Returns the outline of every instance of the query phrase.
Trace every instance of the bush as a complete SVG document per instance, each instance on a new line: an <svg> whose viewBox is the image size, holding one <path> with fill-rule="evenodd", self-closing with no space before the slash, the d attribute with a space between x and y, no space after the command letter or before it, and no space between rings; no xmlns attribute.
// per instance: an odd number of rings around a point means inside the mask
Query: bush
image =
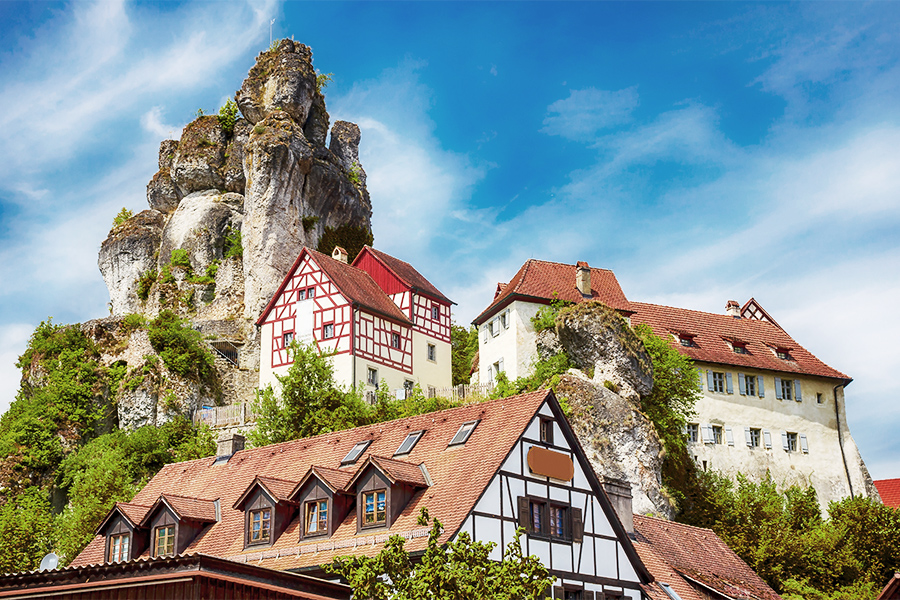
<svg viewBox="0 0 900 600"><path fill-rule="evenodd" d="M224 105L219 109L218 116L218 120L224 132L229 136L233 135L235 125L238 118L238 108L234 100L228 99Z"/></svg>
<svg viewBox="0 0 900 600"><path fill-rule="evenodd" d="M536 333L538 333L546 329L551 329L555 328L556 318L561 310L574 304L572 302L558 299L556 292L553 292L553 299L550 304L539 309L535 316L531 318L531 321Z"/></svg>
<svg viewBox="0 0 900 600"><path fill-rule="evenodd" d="M302 225L305 232L307 232L313 228L319 221L321 217L315 216L304 216L302 219Z"/></svg>
<svg viewBox="0 0 900 600"><path fill-rule="evenodd" d="M200 333L192 329L190 325L178 318L176 314L169 310L164 310L150 323L149 336L151 344L156 352L162 359L167 368L171 371L185 377L208 382L214 377L214 358L206 346Z"/></svg>
<svg viewBox="0 0 900 600"><path fill-rule="evenodd" d="M241 230L229 227L228 231L226 232L224 252L224 258L227 259L233 257L242 258L243 256L242 237Z"/></svg>
<svg viewBox="0 0 900 600"><path fill-rule="evenodd" d="M124 206L114 219L113 224L113 229L118 227L133 217L133 212L125 207Z"/></svg>
<svg viewBox="0 0 900 600"><path fill-rule="evenodd" d="M170 263L174 266L181 267L187 269L191 269L191 264L188 251L184 249L176 249L171 252Z"/></svg>
<svg viewBox="0 0 900 600"><path fill-rule="evenodd" d="M365 245L371 245L374 240L373 234L369 229L348 224L344 224L336 228L326 226L323 234L318 244L317 250L329 256L335 247L339 246L347 250L348 254L348 261L352 262Z"/></svg>
<svg viewBox="0 0 900 600"><path fill-rule="evenodd" d="M316 81L316 91L323 94L324 90L333 79L333 73L321 73L317 72Z"/></svg>
<svg viewBox="0 0 900 600"><path fill-rule="evenodd" d="M157 271L152 269L143 273L138 280L137 295L141 301L146 301L148 298L153 285L157 279Z"/></svg>

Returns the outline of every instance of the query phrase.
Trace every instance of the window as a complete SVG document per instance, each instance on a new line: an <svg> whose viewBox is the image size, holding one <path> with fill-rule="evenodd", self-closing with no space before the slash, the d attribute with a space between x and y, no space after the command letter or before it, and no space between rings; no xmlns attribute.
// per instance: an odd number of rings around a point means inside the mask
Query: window
<svg viewBox="0 0 900 600"><path fill-rule="evenodd" d="M725 393L725 388L724 373L720 372L712 372L712 383L713 381L712 391L718 393Z"/></svg>
<svg viewBox="0 0 900 600"><path fill-rule="evenodd" d="M327 533L328 513L328 504L327 500L314 500L306 503L306 510L305 527L304 531L306 535L321 535Z"/></svg>
<svg viewBox="0 0 900 600"><path fill-rule="evenodd" d="M549 532L552 537L562 538L566 537L566 515L567 509L564 507L554 505L550 505L549 512L550 516L549 523Z"/></svg>
<svg viewBox="0 0 900 600"><path fill-rule="evenodd" d="M371 440L367 440L362 442L357 443L344 458L341 462L341 465L351 464L357 461L358 459L364 452L371 442Z"/></svg>
<svg viewBox="0 0 900 600"><path fill-rule="evenodd" d="M311 287L306 290L306 297L310 299L314 298L316 295L316 289L313 287Z"/></svg>
<svg viewBox="0 0 900 600"><path fill-rule="evenodd" d="M400 348L400 337L399 333L393 332L391 334L390 343L391 347L396 348Z"/></svg>
<svg viewBox="0 0 900 600"><path fill-rule="evenodd" d="M379 490L371 492L364 492L362 495L363 499L364 517L363 527L381 525L386 523L386 490Z"/></svg>
<svg viewBox="0 0 900 600"><path fill-rule="evenodd" d="M109 551L108 562L113 563L121 562L129 560L130 556L129 552L130 540L130 534L122 534L118 535L112 535L109 539Z"/></svg>
<svg viewBox="0 0 900 600"><path fill-rule="evenodd" d="M464 444L468 439L479 421L471 421L461 425L459 429L448 445L452 446L453 445Z"/></svg>
<svg viewBox="0 0 900 600"><path fill-rule="evenodd" d="M333 322L328 324L324 324L323 329L323 339L329 339L334 337L334 326Z"/></svg>
<svg viewBox="0 0 900 600"><path fill-rule="evenodd" d="M154 532L153 555L154 557L175 555L175 525L169 525L155 528Z"/></svg>
<svg viewBox="0 0 900 600"><path fill-rule="evenodd" d="M378 386L378 374L376 369L369 367L367 370L367 383L370 385Z"/></svg>
<svg viewBox="0 0 900 600"><path fill-rule="evenodd" d="M306 289L302 289L298 291L298 300L305 300L306 298Z"/></svg>
<svg viewBox="0 0 900 600"><path fill-rule="evenodd" d="M713 436L713 443L718 444L723 444L723 427L714 425L711 427Z"/></svg>
<svg viewBox="0 0 900 600"><path fill-rule="evenodd" d="M403 386L403 393L404 399L409 398L413 395L415 383L411 380L405 380Z"/></svg>
<svg viewBox="0 0 900 600"><path fill-rule="evenodd" d="M508 311L505 311L499 315L499 323L501 328L503 329L507 329L509 325L508 322Z"/></svg>
<svg viewBox="0 0 900 600"><path fill-rule="evenodd" d="M699 424L695 423L687 423L687 437L689 442L695 443L699 442Z"/></svg>
<svg viewBox="0 0 900 600"><path fill-rule="evenodd" d="M433 344L427 344L427 360L432 361L432 362L436 361L436 346Z"/></svg>
<svg viewBox="0 0 900 600"><path fill-rule="evenodd" d="M294 338L294 333L292 332L287 332L283 334L283 347L286 348L290 345Z"/></svg>
<svg viewBox="0 0 900 600"><path fill-rule="evenodd" d="M776 352L776 356L781 359L786 360L792 360L792 359L788 350L784 349L777 349Z"/></svg>
<svg viewBox="0 0 900 600"><path fill-rule="evenodd" d="M694 340L693 342L693 337L684 335L678 337L681 345L685 347L694 347L695 345Z"/></svg>
<svg viewBox="0 0 900 600"><path fill-rule="evenodd" d="M756 377L750 375L744 376L745 391L744 389L745 394L751 396L756 395Z"/></svg>
<svg viewBox="0 0 900 600"><path fill-rule="evenodd" d="M781 395L782 399L787 400L792 400L793 384L793 380L785 379L781 379L780 383Z"/></svg>
<svg viewBox="0 0 900 600"><path fill-rule="evenodd" d="M760 446L761 438L761 429L757 428L747 428L747 445L751 448L755 448Z"/></svg>
<svg viewBox="0 0 900 600"><path fill-rule="evenodd" d="M440 318L440 307L434 304L431 308L431 316L432 320L439 320Z"/></svg>
<svg viewBox="0 0 900 600"><path fill-rule="evenodd" d="M824 402L823 396L822 393L818 393L817 391L816 396L817 404L823 404Z"/></svg>
<svg viewBox="0 0 900 600"><path fill-rule="evenodd" d="M551 445L553 444L553 420L545 418L540 418L540 438L541 442Z"/></svg>
<svg viewBox="0 0 900 600"><path fill-rule="evenodd" d="M570 539L569 520L569 507L564 505L549 503L543 500L529 499L529 511L530 533L534 535L563 539Z"/></svg>
<svg viewBox="0 0 900 600"><path fill-rule="evenodd" d="M581 590L564 590L564 600L582 600L583 595Z"/></svg>
<svg viewBox="0 0 900 600"><path fill-rule="evenodd" d="M248 544L254 544L266 543L270 541L271 526L271 508L264 508L250 511L250 526Z"/></svg>
<svg viewBox="0 0 900 600"><path fill-rule="evenodd" d="M396 456L409 453L423 435L425 431L417 431L409 434L407 436L394 454Z"/></svg>
<svg viewBox="0 0 900 600"><path fill-rule="evenodd" d="M746 344L738 342L733 342L733 349L734 353L747 355L749 352L746 347Z"/></svg>
<svg viewBox="0 0 900 600"><path fill-rule="evenodd" d="M784 448L789 452L797 452L797 432L785 432Z"/></svg>

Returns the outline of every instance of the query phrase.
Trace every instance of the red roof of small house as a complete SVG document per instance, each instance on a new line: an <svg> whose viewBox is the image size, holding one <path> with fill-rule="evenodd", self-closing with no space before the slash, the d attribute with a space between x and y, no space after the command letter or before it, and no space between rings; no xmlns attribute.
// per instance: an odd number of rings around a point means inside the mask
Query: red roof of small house
<svg viewBox="0 0 900 600"><path fill-rule="evenodd" d="M397 534L405 538L407 551L414 552L426 548L428 530L416 522L422 506L443 523L444 531L439 542L446 543L457 531L541 405L546 401L557 407L552 391L544 390L531 393L288 442L238 451L228 461L217 464L214 457L167 465L135 496L134 503L151 504L164 493L168 499L172 493L209 502L220 498L221 519L205 528L186 550L279 569L314 567L331 561L336 556L352 554L376 554L389 535ZM425 483L426 477L418 465L425 463L428 475L427 487L420 487L386 533L357 533L356 515L353 510L328 539L299 541L302 518L295 518L269 549L244 549L244 513L233 508L237 499L257 477L300 482L314 465L320 475L333 480L334 470L350 477L368 466L370 460L397 478ZM104 538L98 535L74 561L74 566L103 562ZM426 432L402 461L382 457L392 457L411 431ZM465 444L447 446L462 424L479 421ZM354 464L340 466L350 449L366 439L372 441ZM627 552L635 556L623 532Z"/></svg>
<svg viewBox="0 0 900 600"><path fill-rule="evenodd" d="M657 581L670 584L681 597L684 589L683 600L709 597L703 588L710 588L727 597L743 600L780 600L780 596L719 538L712 530L690 526L652 517L634 515L635 547L644 562ZM649 587L659 588L657 583L643 585L645 589ZM687 590L688 586L698 593L692 596ZM673 581L676 573L681 581ZM653 598L663 599L666 597L657 595Z"/></svg>
<svg viewBox="0 0 900 600"><path fill-rule="evenodd" d="M403 312L366 272L314 250L304 247L256 323L260 326L272 309L305 255L309 255L348 300L369 311L394 321L408 326L412 324Z"/></svg>
<svg viewBox="0 0 900 600"><path fill-rule="evenodd" d="M187 497L165 493L161 493L150 509L146 514L142 522L145 525L150 515L156 512L156 508L161 504L165 504L171 508L179 519L184 519L207 522L217 522L217 514L215 499L206 500L194 497Z"/></svg>
<svg viewBox="0 0 900 600"><path fill-rule="evenodd" d="M576 287L576 265L529 259L506 285L498 284L498 292L492 302L473 322L478 325L486 321L489 317L514 300L521 299L547 304L556 299L574 302L581 302L585 299ZM591 268L591 299L600 301L612 308L628 313L632 310L613 272L605 269Z"/></svg>
<svg viewBox="0 0 900 600"><path fill-rule="evenodd" d="M775 323L762 320L746 318L736 318L727 314L717 314L632 301L632 325L647 324L659 336L670 341L676 349L694 361L713 363L766 370L811 375L843 380L849 383L850 377L828 366L800 345ZM748 354L735 353L728 341L745 345ZM693 346L682 346L676 338L682 336L692 338ZM775 352L780 349L787 350L790 360L780 359Z"/></svg>
<svg viewBox="0 0 900 600"><path fill-rule="evenodd" d="M257 476L235 502L234 508L240 508L249 496L253 489L259 487L265 490L274 501L279 503L290 501L293 492L297 485L297 482L274 478Z"/></svg>
<svg viewBox="0 0 900 600"><path fill-rule="evenodd" d="M147 513L151 508L151 506L138 505L129 503L116 502L112 509L110 510L96 529L95 534L104 528L112 516L117 513L121 514L130 522L132 526L138 526L142 521Z"/></svg>
<svg viewBox="0 0 900 600"><path fill-rule="evenodd" d="M876 480L874 483L884 505L893 508L900 508L900 479L886 479L884 480Z"/></svg>
<svg viewBox="0 0 900 600"><path fill-rule="evenodd" d="M360 257L365 253L369 253L387 268L408 287L416 291L448 304L455 304L445 296L410 264L369 246L365 246L353 261L354 266L360 261Z"/></svg>
<svg viewBox="0 0 900 600"><path fill-rule="evenodd" d="M428 487L428 483L420 466L416 464L404 461L400 461L378 456L369 455L365 462L357 470L353 478L347 483L345 487L352 486L358 477L362 475L367 465L371 464L377 468L389 478L393 482L398 482L411 484L417 487Z"/></svg>

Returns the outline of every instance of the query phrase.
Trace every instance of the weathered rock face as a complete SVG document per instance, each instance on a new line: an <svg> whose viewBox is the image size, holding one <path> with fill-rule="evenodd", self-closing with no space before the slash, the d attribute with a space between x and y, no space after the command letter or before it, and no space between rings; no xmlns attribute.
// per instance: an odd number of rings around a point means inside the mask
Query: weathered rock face
<svg viewBox="0 0 900 600"><path fill-rule="evenodd" d="M556 322L556 332L560 342L567 352L574 365L583 370L593 371L593 381L602 384L608 380L618 391L619 395L635 400L650 393L653 385L652 362L643 345L625 321L614 311L598 301L582 302L561 312Z"/></svg>
<svg viewBox="0 0 900 600"><path fill-rule="evenodd" d="M243 196L235 193L222 193L212 190L193 193L183 198L177 209L169 219L163 231L159 252L159 270L170 261L172 250L181 249L187 250L194 273L203 273L208 265L223 258L225 239L229 232L241 228Z"/></svg>
<svg viewBox="0 0 900 600"><path fill-rule="evenodd" d="M579 372L573 370L561 377L555 393L566 398L572 411L570 421L595 471L599 476L627 481L631 484L634 513L673 518L674 511L663 491L661 479L662 459L662 446L653 424L640 412L638 404L590 380Z"/></svg>
<svg viewBox="0 0 900 600"><path fill-rule="evenodd" d="M151 209L142 212L112 230L102 245L99 253L98 264L110 293L110 300L113 314L126 314L132 312L139 312L141 303L137 295L137 282L142 274L156 267L156 252L159 247L165 219L160 212Z"/></svg>
<svg viewBox="0 0 900 600"><path fill-rule="evenodd" d="M172 180L181 195L185 196L193 192L211 189L224 189L225 181L220 171L225 164L226 142L226 135L216 116L202 116L185 127L173 159L171 170Z"/></svg>
<svg viewBox="0 0 900 600"><path fill-rule="evenodd" d="M263 52L257 57L257 61L235 97L241 112L252 124L256 124L269 114L277 110L287 113L295 123L305 124L313 102L313 96L318 93L316 87L316 74L312 64L312 52L308 46L288 39L283 39L275 52Z"/></svg>

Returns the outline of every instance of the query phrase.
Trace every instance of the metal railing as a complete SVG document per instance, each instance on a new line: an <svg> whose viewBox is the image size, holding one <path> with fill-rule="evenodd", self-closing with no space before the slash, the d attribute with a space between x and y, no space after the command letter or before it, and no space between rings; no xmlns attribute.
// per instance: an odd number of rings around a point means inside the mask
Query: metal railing
<svg viewBox="0 0 900 600"><path fill-rule="evenodd" d="M450 399L454 401L464 401L468 399L482 398L488 395L495 385L491 382L472 385L464 384L443 388L428 388L425 394L429 397L442 397Z"/></svg>
<svg viewBox="0 0 900 600"><path fill-rule="evenodd" d="M209 344L216 354L235 366L239 366L239 349L232 343L228 341L210 341Z"/></svg>

